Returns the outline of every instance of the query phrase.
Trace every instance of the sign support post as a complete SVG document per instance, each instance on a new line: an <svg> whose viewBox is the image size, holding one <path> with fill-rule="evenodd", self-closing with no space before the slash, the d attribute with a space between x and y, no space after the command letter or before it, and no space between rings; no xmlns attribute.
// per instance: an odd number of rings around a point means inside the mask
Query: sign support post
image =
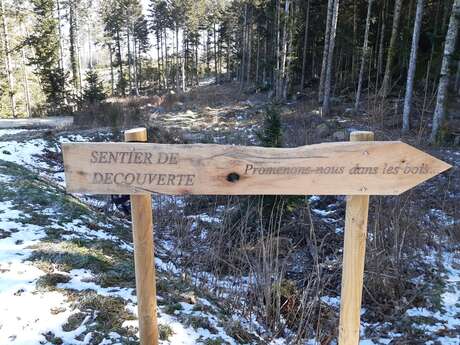
<svg viewBox="0 0 460 345"><path fill-rule="evenodd" d="M340 308L339 341L339 345L355 345L359 344L360 329L360 314L362 298L364 268L367 233L369 202L369 195L355 195L351 196L347 196L344 237L342 281ZM374 133L357 131L350 134L350 141L374 141Z"/></svg>
<svg viewBox="0 0 460 345"><path fill-rule="evenodd" d="M151 194L135 195L130 195L131 201L132 226L134 249L136 286L138 309L138 313L140 340L141 345L158 345L157 307L156 294L155 268L154 255L153 226L152 203ZM147 142L147 132L145 128L135 128L124 132L126 142Z"/></svg>

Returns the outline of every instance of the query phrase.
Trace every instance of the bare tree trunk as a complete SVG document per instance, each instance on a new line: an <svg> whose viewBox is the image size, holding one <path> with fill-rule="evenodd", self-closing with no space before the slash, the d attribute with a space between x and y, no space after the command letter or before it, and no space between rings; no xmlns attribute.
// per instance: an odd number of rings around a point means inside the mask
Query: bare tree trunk
<svg viewBox="0 0 460 345"><path fill-rule="evenodd" d="M127 37L127 51L128 69L128 73L129 91L129 95L131 95L133 89L132 76L132 71L131 73L132 65L132 56L130 40L131 41L129 23L126 31Z"/></svg>
<svg viewBox="0 0 460 345"><path fill-rule="evenodd" d="M82 95L82 66L81 60L80 39L79 34L80 30L79 19L79 14L78 9L79 8L75 7L74 17L75 23L75 38L76 58L77 62L78 80L78 93ZM120 51L120 55L121 54L121 45L120 47L119 45ZM76 6L79 4L77 3L74 5ZM121 59L121 55L120 56L120 60Z"/></svg>
<svg viewBox="0 0 460 345"><path fill-rule="evenodd" d="M241 91L244 87L244 79L245 75L244 70L245 72L246 54L246 46L247 38L246 40L247 34L247 4L246 2L244 9L243 25L242 50L242 59L240 71L240 89Z"/></svg>
<svg viewBox="0 0 460 345"><path fill-rule="evenodd" d="M252 12L249 21L247 38L248 40L247 57L247 61L246 80L248 84L248 86L251 82L251 74L252 54L252 45L253 33Z"/></svg>
<svg viewBox="0 0 460 345"><path fill-rule="evenodd" d="M418 46L420 34L420 30L422 21L424 6L424 0L417 0L416 15L413 34L412 42L409 65L407 80L406 85L406 91L404 103L403 120L403 126L402 130L404 134L409 130L410 122L410 115L412 103L412 97L415 74L417 59Z"/></svg>
<svg viewBox="0 0 460 345"><path fill-rule="evenodd" d="M311 76L315 78L317 77L316 70L316 39L315 34L312 41L313 43L312 47L311 60Z"/></svg>
<svg viewBox="0 0 460 345"><path fill-rule="evenodd" d="M460 59L457 64L457 68L455 84L455 89L460 96Z"/></svg>
<svg viewBox="0 0 460 345"><path fill-rule="evenodd" d="M28 79L26 54L24 45L22 45L21 50L22 65L23 81L24 93L25 97L26 113L29 118L31 117L31 101L29 83ZM25 32L24 25L22 25L22 30L24 34ZM4 0L0 0L2 3L3 1Z"/></svg>
<svg viewBox="0 0 460 345"><path fill-rule="evenodd" d="M62 69L64 69L64 59L63 54L62 35L61 21L60 4L60 0L56 0L57 18L58 25L59 43L59 67Z"/></svg>
<svg viewBox="0 0 460 345"><path fill-rule="evenodd" d="M398 30L399 25L401 8L402 0L396 0L395 3L393 19L392 30L388 51L384 76L382 84L381 94L383 97L387 97L390 91L391 83L391 76L392 62L394 58L395 52L395 47L397 36L399 35Z"/></svg>
<svg viewBox="0 0 460 345"><path fill-rule="evenodd" d="M460 10L460 0L455 0L453 5L446 37L440 77L438 87L436 105L433 117L432 131L429 140L431 144L435 144L439 130L439 129L445 117L446 105L446 100L448 88L450 72L450 64L455 48L458 33Z"/></svg>
<svg viewBox="0 0 460 345"><path fill-rule="evenodd" d="M125 95L124 82L121 82L124 80L123 71L122 53L121 50L121 39L119 31L117 30L116 34L117 52L117 56L119 71L119 77L121 90L120 90L122 95L124 96Z"/></svg>
<svg viewBox="0 0 460 345"><path fill-rule="evenodd" d="M364 40L362 51L360 70L358 79L358 83L355 104L355 112L358 112L359 109L363 78L365 70L366 61L368 57L369 34L371 14L372 10L372 6L373 0L368 0L368 7L367 11L365 31Z"/></svg>
<svg viewBox="0 0 460 345"><path fill-rule="evenodd" d="M267 41L268 39L266 35L264 35L264 52L263 54L264 58L264 62L262 68L262 84L265 86L267 82L267 63L266 63L268 56L267 57L268 52L267 45Z"/></svg>
<svg viewBox="0 0 460 345"><path fill-rule="evenodd" d="M92 37L91 24L88 23L87 28L87 32L88 40L87 38L88 48L88 64L90 69L94 68L93 67L93 61L92 42ZM128 45L129 43L129 35L128 37Z"/></svg>
<svg viewBox="0 0 460 345"><path fill-rule="evenodd" d="M386 24L386 9L387 1L385 0L383 3L383 5L381 13L381 25L380 32L379 47L378 56L377 67L376 86L376 90L379 86L379 84L380 78L382 74L383 65L384 47L385 32Z"/></svg>
<svg viewBox="0 0 460 345"><path fill-rule="evenodd" d="M77 15L77 11L76 4L75 0L69 2L69 41L70 45L69 49L71 70L72 72L72 82L75 95L79 92L80 88L79 61L78 63L78 38ZM111 52L111 45L108 46ZM113 94L113 86L112 88L112 96ZM113 71L113 66L111 66L111 67ZM113 78L112 81L113 84Z"/></svg>
<svg viewBox="0 0 460 345"><path fill-rule="evenodd" d="M167 30L165 27L164 31L164 35L165 53L165 63L164 67L165 81L165 87L168 88L169 84L169 73L168 54L167 35Z"/></svg>
<svg viewBox="0 0 460 345"><path fill-rule="evenodd" d="M324 85L325 81L327 64L328 60L330 34L331 26L331 22L333 14L333 10L334 0L328 0L327 15L325 32L324 39L324 45L322 61L320 79L319 86L318 99L319 103L323 103L324 91Z"/></svg>
<svg viewBox="0 0 460 345"><path fill-rule="evenodd" d="M7 76L9 92L9 95L12 113L13 118L17 118L16 107L15 93L13 73L11 67L11 55L9 43L9 37L6 19L4 4L4 0L0 0L0 6L2 19L3 39L3 47L5 54L5 68Z"/></svg>
<svg viewBox="0 0 460 345"><path fill-rule="evenodd" d="M258 34L258 27L257 25L256 32L256 57L255 76L255 84L258 85L259 83L259 69L260 51L260 38Z"/></svg>
<svg viewBox="0 0 460 345"><path fill-rule="evenodd" d="M137 42L135 38L133 36L133 44L132 63L133 67L134 83L134 91L136 96L139 96L139 88L138 81L139 83L138 76L138 69L137 50Z"/></svg>
<svg viewBox="0 0 460 345"><path fill-rule="evenodd" d="M305 82L306 62L307 54L308 34L309 27L310 11L310 0L307 0L307 5L305 17L304 39L303 44L303 48L302 55L303 53L302 62L302 66L301 79L300 90L303 91L304 89Z"/></svg>
<svg viewBox="0 0 460 345"><path fill-rule="evenodd" d="M110 65L111 81L111 96L115 95L114 94L114 88L115 90L114 83L114 73L113 62L113 58L112 45L110 44L108 44L109 52Z"/></svg>
<svg viewBox="0 0 460 345"><path fill-rule="evenodd" d="M276 65L274 73L274 78L275 95L277 92L280 75L280 36L281 16L280 11L281 13L280 4L280 0L276 0L276 19L275 30L276 34L275 47L275 57Z"/></svg>
<svg viewBox="0 0 460 345"><path fill-rule="evenodd" d="M286 66L284 78L283 89L282 94L283 100L287 100L288 93L290 84L290 79L291 59L293 47L293 24L291 21L293 16L294 10L295 2L291 4L291 9L286 13L286 17L288 34L287 47Z"/></svg>
<svg viewBox="0 0 460 345"><path fill-rule="evenodd" d="M227 81L230 81L231 77L231 73L230 68L231 70L230 59L230 35L228 32L227 37L227 47L226 56L227 54L226 61L226 66L227 72L226 70L227 77Z"/></svg>
<svg viewBox="0 0 460 345"><path fill-rule="evenodd" d="M284 16L283 35L280 54L280 69L277 82L276 90L275 94L277 99L284 99L284 85L286 81L286 69L288 41L289 27L289 20L290 0L286 0L285 5L284 12Z"/></svg>
<svg viewBox="0 0 460 345"><path fill-rule="evenodd" d="M352 66L351 77L353 81L355 80L356 72L357 59L356 54L356 48L358 43L357 40L357 31L358 27L357 20L357 0L353 0L353 27L352 56Z"/></svg>
<svg viewBox="0 0 460 345"><path fill-rule="evenodd" d="M327 117L330 113L330 105L331 83L332 76L333 54L335 45L335 41L337 26L339 7L339 0L335 0L334 3L330 34L329 43L329 48L327 56L328 56L327 63L326 76L324 84L324 99L323 101L322 114Z"/></svg>
<svg viewBox="0 0 460 345"><path fill-rule="evenodd" d="M217 32L216 27L214 22L213 24L213 34L214 52L214 67L215 81L218 85L219 82L218 65L217 42Z"/></svg>
<svg viewBox="0 0 460 345"><path fill-rule="evenodd" d="M162 82L161 77L161 57L160 52L161 48L160 37L158 34L158 32L155 33L156 38L157 56L157 61L158 79L158 88L161 89Z"/></svg>
<svg viewBox="0 0 460 345"><path fill-rule="evenodd" d="M196 78L195 83L197 87L199 84L199 52L198 54L199 38L195 46L195 59L196 69L195 67L196 73Z"/></svg>
<svg viewBox="0 0 460 345"><path fill-rule="evenodd" d="M160 81L161 89L165 88L166 90L167 86L166 85L164 72L165 70L164 55L163 40L162 29L160 29L158 33L159 38L160 42L160 58L161 62L160 77Z"/></svg>
<svg viewBox="0 0 460 345"><path fill-rule="evenodd" d="M181 58L181 88L182 92L185 92L186 90L186 82L185 67L186 61L185 57L186 45L186 34L185 29L183 29L182 46L182 54L183 54Z"/></svg>
<svg viewBox="0 0 460 345"><path fill-rule="evenodd" d="M402 36L401 49L398 55L399 55L401 60L402 60L402 66L400 66L404 69L408 69L408 65L410 58L410 53L408 48L409 46L411 28L412 18L411 16L408 16L408 18L404 18L402 19L406 19L405 28L401 28L402 32ZM408 13L413 13L414 1L415 0L410 0L409 5L410 6L406 9Z"/></svg>
<svg viewBox="0 0 460 345"><path fill-rule="evenodd" d="M176 86L177 92L180 92L182 89L181 79L180 75L182 70L180 66L182 65L181 57L179 53L179 28L177 24L176 25L175 29L176 47Z"/></svg>

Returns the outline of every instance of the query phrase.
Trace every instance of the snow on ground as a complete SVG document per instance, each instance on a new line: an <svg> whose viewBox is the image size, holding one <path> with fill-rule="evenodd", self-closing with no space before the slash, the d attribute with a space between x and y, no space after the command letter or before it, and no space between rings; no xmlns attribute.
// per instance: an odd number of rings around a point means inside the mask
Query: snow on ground
<svg viewBox="0 0 460 345"><path fill-rule="evenodd" d="M416 318L418 317L436 320L434 324L414 324L414 327L424 332L442 334L447 330L452 330L460 327L460 262L458 257L446 252L443 256L443 260L445 267L445 286L444 291L441 296L441 301L443 312L430 310L426 308L412 308L406 311L408 316ZM439 336L436 340L443 345L456 345L460 344L460 339L456 339L446 336ZM437 345L432 341L428 341L426 345Z"/></svg>
<svg viewBox="0 0 460 345"><path fill-rule="evenodd" d="M0 129L0 137L1 137L5 135L12 135L20 133L22 133L26 130L22 129Z"/></svg>
<svg viewBox="0 0 460 345"><path fill-rule="evenodd" d="M21 212L13 209L13 205L7 201L0 205L0 229L5 232L11 232L11 236L1 239L0 240L0 344L8 344L23 345L38 344L44 340L43 333L55 330L56 326L66 322L71 313L65 296L57 292L50 292L36 293L35 282L46 273L30 264L27 259L31 252L28 247L40 241L46 235L40 226L29 224L23 224L19 221L21 216L27 216ZM53 312L63 308L64 312Z"/></svg>

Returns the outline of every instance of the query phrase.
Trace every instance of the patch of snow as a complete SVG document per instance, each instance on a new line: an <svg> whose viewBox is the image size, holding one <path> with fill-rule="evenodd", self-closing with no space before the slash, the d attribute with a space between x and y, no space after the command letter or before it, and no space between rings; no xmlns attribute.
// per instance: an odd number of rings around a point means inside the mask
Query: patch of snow
<svg viewBox="0 0 460 345"><path fill-rule="evenodd" d="M443 210L437 209L432 209L428 212L427 216L427 220L435 220L439 225L446 226L450 226L455 224L455 219L452 217L446 214Z"/></svg>
<svg viewBox="0 0 460 345"><path fill-rule="evenodd" d="M454 329L460 327L460 320L457 315L460 315L460 269L458 266L459 259L454 254L448 253L444 253L443 257L444 265L446 271L444 292L442 293L441 298L443 308L442 312L438 310L434 311L424 308L412 308L406 311L406 315L413 317L423 317L432 318L439 321L432 325L424 325L414 324L414 326L427 332L435 333L445 328L450 329ZM438 340L443 344L458 344L458 339L455 343L452 337L440 337Z"/></svg>
<svg viewBox="0 0 460 345"><path fill-rule="evenodd" d="M335 213L335 210L328 211L319 209L312 209L312 210L314 213L323 217L325 217Z"/></svg>
<svg viewBox="0 0 460 345"><path fill-rule="evenodd" d="M0 160L2 160L14 163L21 165L24 165L36 168L42 168L47 169L48 167L44 162L40 162L36 159L36 155L42 154L45 148L45 142L40 139L35 139L25 142L18 142L14 141L4 142L0 142Z"/></svg>
<svg viewBox="0 0 460 345"><path fill-rule="evenodd" d="M9 202L3 202L0 206L0 230L14 230L9 237L0 239L0 344L23 345L45 343L44 333L57 331L67 320L71 313L70 308L65 296L57 292L44 292L36 293L35 288L35 282L46 273L26 261L31 252L30 246L36 243L46 235L41 227L30 224L22 224L18 219L25 214L19 211L12 209L13 205Z"/></svg>
<svg viewBox="0 0 460 345"><path fill-rule="evenodd" d="M6 135L12 135L20 133L27 131L26 129L0 129L0 137Z"/></svg>
<svg viewBox="0 0 460 345"><path fill-rule="evenodd" d="M327 296L323 296L319 299L325 303L335 308L339 308L340 304L340 297Z"/></svg>

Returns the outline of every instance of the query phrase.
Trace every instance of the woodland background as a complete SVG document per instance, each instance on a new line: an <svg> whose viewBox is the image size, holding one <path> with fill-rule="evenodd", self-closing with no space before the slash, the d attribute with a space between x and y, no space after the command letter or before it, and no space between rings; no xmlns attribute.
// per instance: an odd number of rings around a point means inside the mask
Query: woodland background
<svg viewBox="0 0 460 345"><path fill-rule="evenodd" d="M405 133L411 128L431 127L430 141L435 142L441 127L443 139L450 132L458 133L458 111L452 124L447 121L446 106L452 103L448 93L458 93L460 82L460 65L457 41L459 2L450 0L375 0L367 1L355 0L305 1L288 0L254 1L196 0L34 0L26 1L2 0L1 110L2 117L35 116L72 113L82 109L85 103L100 100L103 94L110 96L163 95L169 90L184 92L198 85L203 78L212 77L216 84L238 81L241 91L270 91L278 102L301 98L318 99L323 116L330 116L334 105L347 99L353 101L353 112L377 112L384 117L389 112L397 113L402 119L394 119ZM425 124L419 122L428 118L433 119Z"/></svg>

